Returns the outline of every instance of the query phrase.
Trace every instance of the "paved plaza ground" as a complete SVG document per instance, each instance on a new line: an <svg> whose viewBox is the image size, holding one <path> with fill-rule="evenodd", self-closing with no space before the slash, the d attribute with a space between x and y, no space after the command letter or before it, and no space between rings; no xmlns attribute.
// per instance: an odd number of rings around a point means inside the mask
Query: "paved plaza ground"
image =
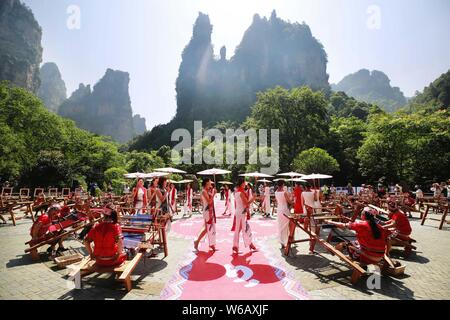
<svg viewBox="0 0 450 320"><path fill-rule="evenodd" d="M262 293L266 299L346 299L450 299L450 225L444 224L443 231L437 228L438 222L432 214L423 227L416 212L411 220L413 236L417 241L418 250L405 260L396 251L392 256L406 266L405 274L397 278L382 276L380 289L368 289L364 278L356 286L350 283L351 270L339 260L317 246L318 255L308 255L308 243L298 243L289 257L284 257L276 237L276 218L266 219L255 216L251 221L255 242L261 251L251 256L242 246L241 251L245 259L239 263L252 270L253 279L238 279L238 273L219 263L231 258L231 245L228 228L231 224L231 219L219 221L223 231L218 230L218 253L205 258L192 252L192 241L201 220L198 215L186 219L176 216L169 235L169 256L164 258L161 252L156 258L144 258L133 273L133 289L129 292L110 275L91 275L83 280L83 288L79 290L73 289L71 282L66 279L67 270L61 270L42 253L40 262L32 262L30 256L24 253L25 242L29 240L30 218L19 219L15 227L10 223L0 226L0 299L156 299L207 299L201 292L202 286L218 294L212 299L218 299L224 289L223 298L229 299L228 292L240 285L238 298L246 299L253 296L260 298ZM66 243L67 247L82 248L80 241L71 240ZM195 274L212 274L211 278L194 279ZM217 276L210 270L217 267ZM204 242L199 249L203 250L207 247ZM269 272L277 275L271 278ZM221 241L220 237L229 239Z"/></svg>

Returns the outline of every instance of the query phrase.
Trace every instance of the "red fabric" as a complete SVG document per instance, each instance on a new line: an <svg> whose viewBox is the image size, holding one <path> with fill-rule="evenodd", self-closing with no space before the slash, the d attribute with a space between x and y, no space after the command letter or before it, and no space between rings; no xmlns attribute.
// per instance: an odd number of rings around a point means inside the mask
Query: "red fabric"
<svg viewBox="0 0 450 320"><path fill-rule="evenodd" d="M412 231L412 229L409 221L405 214L402 211L398 210L391 215L391 219L395 221L396 223L396 228L400 234L405 235L410 235Z"/></svg>
<svg viewBox="0 0 450 320"><path fill-rule="evenodd" d="M192 188L189 188L187 191L187 204L189 208L192 208L192 201L191 197L192 193Z"/></svg>
<svg viewBox="0 0 450 320"><path fill-rule="evenodd" d="M78 221L67 220L65 221L58 222L52 225L48 228L48 231L52 232L56 232L69 227Z"/></svg>
<svg viewBox="0 0 450 320"><path fill-rule="evenodd" d="M412 197L407 197L404 201L404 202L407 206L411 206L410 207L415 205L416 202L415 201Z"/></svg>
<svg viewBox="0 0 450 320"><path fill-rule="evenodd" d="M294 188L295 203L294 206L294 212L298 214L303 213L302 193L302 191L301 187L298 186Z"/></svg>
<svg viewBox="0 0 450 320"><path fill-rule="evenodd" d="M174 205L175 203L175 196L176 190L177 189L173 188L171 190L171 204Z"/></svg>
<svg viewBox="0 0 450 320"><path fill-rule="evenodd" d="M209 220L207 224L211 224L216 223L216 217L214 207L214 202L213 193L211 193L209 194L210 198L210 202L208 205Z"/></svg>
<svg viewBox="0 0 450 320"><path fill-rule="evenodd" d="M51 225L51 220L47 214L42 214L33 224L30 231L30 235L33 235L36 231L37 228L37 237L39 238L45 235L49 229Z"/></svg>
<svg viewBox="0 0 450 320"><path fill-rule="evenodd" d="M376 257L380 257L384 256L384 251L386 247L387 239L387 232L381 226L377 226L381 233L381 237L378 239L374 239L372 232L369 222L365 221L358 222L354 222L350 223L349 228L352 230L356 231L356 237L361 246L361 251L370 256ZM373 252L365 249L365 248L374 250L381 251L380 253Z"/></svg>
<svg viewBox="0 0 450 320"><path fill-rule="evenodd" d="M89 232L87 237L94 242L94 256L99 257L114 257L118 253L118 249L117 238L122 238L122 231L120 225L108 222L101 222L93 227ZM117 258L119 259L114 260L110 260L96 259L96 263L103 266L110 266L117 265L123 262L122 257Z"/></svg>

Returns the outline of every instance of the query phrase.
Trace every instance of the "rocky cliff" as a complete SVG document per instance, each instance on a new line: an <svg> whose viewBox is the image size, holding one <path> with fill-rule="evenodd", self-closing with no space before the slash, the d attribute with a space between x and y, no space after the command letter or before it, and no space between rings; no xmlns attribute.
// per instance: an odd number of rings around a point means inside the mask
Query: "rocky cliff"
<svg viewBox="0 0 450 320"><path fill-rule="evenodd" d="M194 25L192 38L182 53L182 59L176 84L177 102L177 114L169 124L157 126L133 143L130 148L142 149L157 148L164 144L169 145L171 132L176 128L185 128L192 130L194 120L202 120L205 126L213 126L220 121L242 122L249 115L250 109L256 98L256 93L278 85L288 88L306 85L316 90L330 91L327 72L326 74L327 56L322 44L312 34L311 29L305 24L285 22L273 13L269 19L255 15L252 23L245 33L231 60L227 60L226 48L222 46L219 57L215 58L211 38L213 27L207 15L200 13Z"/></svg>
<svg viewBox="0 0 450 320"><path fill-rule="evenodd" d="M122 143L131 139L135 134L132 111L129 93L129 74L125 72L108 69L102 79L94 86L92 92L89 85L87 86L80 84L79 88L60 107L59 114L67 118L74 120L79 127L101 135L111 136L115 140Z"/></svg>
<svg viewBox="0 0 450 320"><path fill-rule="evenodd" d="M67 95L65 83L62 78L59 69L55 63L45 63L40 70L40 74L41 84L37 94L39 98L43 101L46 108L53 112L58 113L59 107L66 99Z"/></svg>
<svg viewBox="0 0 450 320"><path fill-rule="evenodd" d="M390 80L387 75L380 71L374 70L371 72L365 69L362 69L357 72L346 76L336 85L332 85L332 89L336 91L342 91L358 100L379 105L389 112L394 111L403 106L406 105L407 101L403 94L398 87L392 87L390 84Z"/></svg>
<svg viewBox="0 0 450 320"><path fill-rule="evenodd" d="M22 87L35 93L38 89L40 85L39 70L39 66L42 60L42 50L41 43L42 31L31 10L18 0L0 0L0 80L8 80L14 85Z"/></svg>
<svg viewBox="0 0 450 320"><path fill-rule="evenodd" d="M147 129L146 127L146 123L145 118L142 117L138 114L137 114L133 116L133 122L134 130L136 135L140 135L144 133Z"/></svg>

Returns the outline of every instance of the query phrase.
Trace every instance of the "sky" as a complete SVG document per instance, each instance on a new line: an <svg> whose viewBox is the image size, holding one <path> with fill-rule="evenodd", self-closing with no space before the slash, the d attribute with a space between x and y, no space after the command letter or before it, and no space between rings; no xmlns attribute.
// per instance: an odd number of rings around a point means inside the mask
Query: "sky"
<svg viewBox="0 0 450 320"><path fill-rule="evenodd" d="M254 13L269 17L272 10L276 10L278 17L293 22L304 22L310 26L313 34L324 46L329 60L327 70L330 76L330 83L337 83L345 76L362 68L384 71L391 80L391 85L400 87L406 96L413 96L416 90L421 90L440 75L450 69L450 1L445 0L118 0L22 0L31 8L42 29L43 62L55 62L59 67L69 95L82 83L94 85L104 74L107 68L130 72L130 93L133 111L145 117L148 130L157 124L170 122L176 111L175 82L181 60L181 54L191 37L193 24L199 12L208 14L213 25L212 40L217 56L222 45L227 46L227 57L231 58L245 31L250 26Z"/></svg>

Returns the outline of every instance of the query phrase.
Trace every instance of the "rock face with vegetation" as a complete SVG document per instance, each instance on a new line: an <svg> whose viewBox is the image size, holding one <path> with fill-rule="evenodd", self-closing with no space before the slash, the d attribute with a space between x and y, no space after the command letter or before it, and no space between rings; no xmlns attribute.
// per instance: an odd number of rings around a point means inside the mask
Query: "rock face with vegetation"
<svg viewBox="0 0 450 320"><path fill-rule="evenodd" d="M336 91L342 91L358 100L370 103L377 104L381 107L383 107L385 111L392 112L406 105L407 101L403 94L398 87L391 87L390 80L387 75L380 71L374 70L371 72L366 69L362 69L357 72L346 76L337 85L332 85L332 89Z"/></svg>
<svg viewBox="0 0 450 320"><path fill-rule="evenodd" d="M39 98L41 98L47 108L51 111L58 113L59 107L67 98L67 93L65 83L62 78L59 69L55 63L45 63L40 70L40 74L41 84L37 94Z"/></svg>
<svg viewBox="0 0 450 320"><path fill-rule="evenodd" d="M175 128L185 128L192 130L194 120L202 120L204 126L210 127L222 121L241 122L250 114L250 108L256 100L256 93L279 85L288 89L305 85L317 90L329 91L328 75L326 71L327 55L322 45L312 34L311 29L305 24L285 22L273 13L269 19L255 15L252 23L245 33L241 42L235 51L235 55L228 60L226 47L220 49L220 57L215 57L211 40L213 28L207 15L200 13L194 25L192 38L182 53L182 60L176 82L177 104L177 114L169 124L157 126L132 143L132 148L140 149L157 148L164 144L170 144L170 135Z"/></svg>
<svg viewBox="0 0 450 320"><path fill-rule="evenodd" d="M138 114L137 114L133 116L133 124L135 132L135 134L139 135L143 134L146 130L146 125L145 118L142 117Z"/></svg>
<svg viewBox="0 0 450 320"><path fill-rule="evenodd" d="M13 85L21 87L36 93L40 85L39 71L39 67L42 60L42 50L41 43L42 31L31 10L18 0L0 0L0 80L9 80Z"/></svg>
<svg viewBox="0 0 450 320"><path fill-rule="evenodd" d="M428 109L437 110L448 110L450 106L450 69L448 71L432 82L429 86L425 87L422 93L416 93L416 96L412 99L411 104L415 107L418 105L425 105Z"/></svg>
<svg viewBox="0 0 450 320"><path fill-rule="evenodd" d="M79 88L60 107L59 114L64 117L74 120L79 127L94 133L111 137L115 140L122 143L129 141L135 134L131 104L129 93L129 74L125 72L108 69L102 79L91 89L89 85L80 84Z"/></svg>

